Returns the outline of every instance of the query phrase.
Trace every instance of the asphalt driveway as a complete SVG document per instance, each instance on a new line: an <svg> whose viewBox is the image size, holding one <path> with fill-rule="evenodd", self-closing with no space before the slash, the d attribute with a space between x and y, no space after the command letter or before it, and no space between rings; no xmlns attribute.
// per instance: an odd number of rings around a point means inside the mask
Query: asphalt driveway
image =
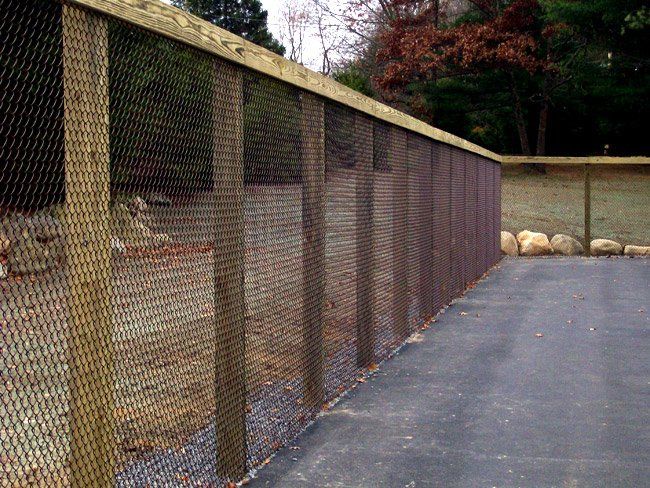
<svg viewBox="0 0 650 488"><path fill-rule="evenodd" d="M650 259L568 259L506 259L463 298L445 310L429 329L412 338L396 357L382 365L374 376L351 393L301 435L293 445L279 452L248 486L255 487L624 487L650 486Z"/></svg>

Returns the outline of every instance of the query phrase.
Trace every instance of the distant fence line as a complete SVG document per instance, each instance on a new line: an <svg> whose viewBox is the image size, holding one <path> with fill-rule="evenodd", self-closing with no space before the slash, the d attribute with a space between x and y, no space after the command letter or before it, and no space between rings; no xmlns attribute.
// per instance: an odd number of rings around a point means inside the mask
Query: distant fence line
<svg viewBox="0 0 650 488"><path fill-rule="evenodd" d="M602 188L597 188L596 199L598 206L604 206L603 199L611 200L618 197L619 201L608 201L606 215L598 216L599 220L613 221L617 219L627 219L624 223L619 222L619 227L642 227L632 234L641 241L627 242L631 244L646 245L650 244L650 235L647 230L650 223L650 213L645 201L637 203L635 211L626 212L626 216L617 216L625 207L650 194L650 180L645 169L650 168L650 157L637 156L627 157L597 156L575 156L569 157L547 156L513 156L503 155L501 159L505 174L509 174L509 168L520 165L534 166L541 165L551 168L581 168L582 174L582 208L565 209L565 214L582 212L583 220L583 237L585 248L585 253L589 255L593 235L594 205L592 197L594 171L610 171L609 180L617 180L616 171L637 168L643 172L636 179L643 178L642 183L631 180L632 176L617 176L621 184L637 184L641 189L628 197L617 196L622 192L614 189L606 188L607 182L602 177L596 180ZM529 205L536 208L539 218L531 218L530 222L524 225L535 227L541 221L550 220L551 216L545 214L545 203L552 199L551 195L542 195L532 192L526 194L526 182L522 181L519 188L508 185L502 196L509 206L513 203L514 213L526 208L525 199L532 199ZM618 240L623 236L616 236L612 230L597 229L597 237ZM570 232L556 224L541 224L556 228L554 232ZM549 191L555 190L562 192L561 186L554 187L549 183ZM555 216L556 221L561 221L562 217ZM559 179L556 185L561 185L563 180ZM510 219L506 218L506 226L510 224ZM515 232L523 229L507 229ZM519 200L519 204L514 206L515 200ZM524 218L515 219L522 223ZM531 229L546 231L548 229Z"/></svg>

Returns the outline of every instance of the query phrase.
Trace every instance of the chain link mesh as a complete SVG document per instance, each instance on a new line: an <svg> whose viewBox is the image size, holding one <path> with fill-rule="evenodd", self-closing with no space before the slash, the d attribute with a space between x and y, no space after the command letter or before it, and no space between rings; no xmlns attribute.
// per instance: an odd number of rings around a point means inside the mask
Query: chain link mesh
<svg viewBox="0 0 650 488"><path fill-rule="evenodd" d="M626 166L620 167L592 165L590 170L591 176L591 239L612 239L623 245L650 246L650 166Z"/></svg>
<svg viewBox="0 0 650 488"><path fill-rule="evenodd" d="M302 431L329 402L351 387L499 259L498 164L428 139L126 23L72 6L47 0L0 1L0 81L1 129L0 219L1 355L0 486L221 486L268 462L268 457Z"/></svg>

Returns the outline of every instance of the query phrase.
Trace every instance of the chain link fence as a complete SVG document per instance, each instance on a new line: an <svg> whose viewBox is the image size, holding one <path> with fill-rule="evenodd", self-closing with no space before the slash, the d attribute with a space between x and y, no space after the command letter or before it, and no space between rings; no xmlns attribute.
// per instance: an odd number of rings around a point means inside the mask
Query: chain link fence
<svg viewBox="0 0 650 488"><path fill-rule="evenodd" d="M0 486L218 486L266 463L270 455L297 435L326 406L396 348L499 259L500 165L483 157L434 141L122 21L64 3L42 0L0 1L0 92L2 144L0 151L0 299L1 321Z"/></svg>
<svg viewBox="0 0 650 488"><path fill-rule="evenodd" d="M502 228L515 234L523 230L530 230L547 234L549 238L557 234L566 234L576 239L586 248L585 235L591 239L608 239L624 245L650 246L650 166L630 164L590 164L587 172L584 164L536 164L532 159L530 164L505 164L502 169L502 199L503 205Z"/></svg>

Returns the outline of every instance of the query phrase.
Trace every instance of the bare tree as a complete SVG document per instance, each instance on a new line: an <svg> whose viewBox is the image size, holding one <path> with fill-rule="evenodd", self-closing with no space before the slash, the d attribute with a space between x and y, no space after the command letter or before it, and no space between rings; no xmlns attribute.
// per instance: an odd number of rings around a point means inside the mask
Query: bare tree
<svg viewBox="0 0 650 488"><path fill-rule="evenodd" d="M288 50L287 54L290 60L302 64L304 60L305 45L311 20L307 1L295 0L285 0L280 15L280 40L287 46Z"/></svg>
<svg viewBox="0 0 650 488"><path fill-rule="evenodd" d="M310 0L314 19L315 19L313 36L318 40L320 51L320 73L330 76L333 70L346 58L345 46L347 45L347 31L344 26L325 9L321 0Z"/></svg>

